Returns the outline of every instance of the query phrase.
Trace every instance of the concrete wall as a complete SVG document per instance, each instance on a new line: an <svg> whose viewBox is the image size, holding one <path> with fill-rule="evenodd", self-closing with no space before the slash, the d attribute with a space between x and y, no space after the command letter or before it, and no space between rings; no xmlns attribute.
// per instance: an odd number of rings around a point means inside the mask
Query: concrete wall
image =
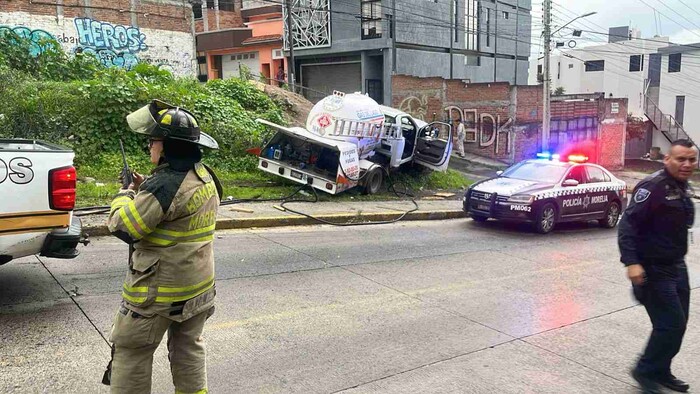
<svg viewBox="0 0 700 394"><path fill-rule="evenodd" d="M193 38L191 31L191 18L185 18L192 11L187 7L174 8L170 5L170 9L154 10L154 14L159 13L183 16L174 23L172 18L161 18L155 15L145 20L138 19L136 25L128 18L111 16L125 14L113 11L98 13L83 12L82 16L78 16L74 9L71 14L77 17L56 17L57 7L50 7L55 15L35 14L36 9L29 9L32 13L19 11L15 12L0 12L0 28L10 29L37 41L44 37L54 37L60 42L66 53L85 52L95 53L104 65L131 68L140 61L158 65L180 76L193 76L195 72ZM154 18L169 19L158 23ZM115 8L120 5L116 2L110 6ZM92 18L83 16L92 13ZM173 30L166 30L157 27L163 27ZM125 8L129 9L128 0Z"/></svg>
<svg viewBox="0 0 700 394"><path fill-rule="evenodd" d="M562 56L551 56L551 87L553 91L560 87L564 88L566 94L579 94L603 92L608 96L619 97L626 97L629 101L629 112L638 117L644 117L643 103L644 83L648 76L649 54L654 53L660 48L668 45L667 43L653 42L641 40L628 40L612 44L608 44L583 48L579 50L569 50L565 53L573 57ZM629 72L630 55L644 55L643 71ZM584 61L605 60L604 71L586 72ZM537 63L532 63L530 83L535 83ZM662 41L665 39L656 37L655 41Z"/></svg>
<svg viewBox="0 0 700 394"><path fill-rule="evenodd" d="M669 56L665 54L662 58L661 67L661 79L659 93L659 100L658 104L661 110L667 115L675 116L676 106L676 96L685 96L685 106L683 127L693 141L700 143L700 77L698 77L700 69L700 50L690 52L686 52L682 54L681 63L681 72L668 73Z"/></svg>
<svg viewBox="0 0 700 394"><path fill-rule="evenodd" d="M458 80L445 80L441 78L421 78L401 75L394 77L392 105L421 119L431 120L434 114L437 119L444 120L460 116L467 127L467 140L465 150L509 163L535 157L541 146L542 100L542 90L540 86L512 86L507 83L490 83L468 84ZM627 109L627 100L623 98L596 101L570 100L552 102L552 121L575 121L595 118L596 122L591 130L592 136L598 143L567 144L565 149L576 150L587 154L591 160L611 169L620 169L624 163Z"/></svg>

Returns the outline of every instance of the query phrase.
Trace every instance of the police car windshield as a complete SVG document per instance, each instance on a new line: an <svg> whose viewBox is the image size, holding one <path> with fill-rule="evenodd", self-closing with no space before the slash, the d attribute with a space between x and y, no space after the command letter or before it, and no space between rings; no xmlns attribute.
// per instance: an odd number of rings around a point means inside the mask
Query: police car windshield
<svg viewBox="0 0 700 394"><path fill-rule="evenodd" d="M547 162L536 162L522 162L506 170L502 175L505 177L545 183L557 183L563 176L567 170L567 167L557 163Z"/></svg>

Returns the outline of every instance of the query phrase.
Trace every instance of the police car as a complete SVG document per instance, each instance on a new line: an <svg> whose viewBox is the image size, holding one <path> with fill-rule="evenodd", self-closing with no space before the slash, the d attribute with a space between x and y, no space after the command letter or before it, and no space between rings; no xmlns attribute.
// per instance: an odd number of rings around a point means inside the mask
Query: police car
<svg viewBox="0 0 700 394"><path fill-rule="evenodd" d="M551 232L557 223L575 221L597 220L603 228L614 228L627 202L626 184L601 166L586 162L588 157L580 155L569 155L565 157L546 153L537 155L537 159L523 161L502 172L496 177L473 184L466 193L463 199L464 210L476 221L481 222L491 218L532 223L536 231L543 234Z"/></svg>

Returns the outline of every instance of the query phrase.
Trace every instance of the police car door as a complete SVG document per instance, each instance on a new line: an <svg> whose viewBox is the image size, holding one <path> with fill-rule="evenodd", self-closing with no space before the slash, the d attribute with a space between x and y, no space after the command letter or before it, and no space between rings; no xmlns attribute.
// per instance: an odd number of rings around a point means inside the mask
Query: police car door
<svg viewBox="0 0 700 394"><path fill-rule="evenodd" d="M611 178L605 174L604 169L591 165L585 165L588 179L590 202L587 211L592 216L601 217L604 215L607 208L611 193L610 186Z"/></svg>
<svg viewBox="0 0 700 394"><path fill-rule="evenodd" d="M447 169L452 149L452 129L451 125L441 122L433 122L424 126L419 130L414 157L416 163L434 170L443 171Z"/></svg>
<svg viewBox="0 0 700 394"><path fill-rule="evenodd" d="M560 216L562 220L575 220L580 218L585 215L587 206L585 189L587 188L587 180L584 166L577 165L570 168L562 183L562 192L559 198ZM570 179L578 181L578 186L563 186L564 182Z"/></svg>

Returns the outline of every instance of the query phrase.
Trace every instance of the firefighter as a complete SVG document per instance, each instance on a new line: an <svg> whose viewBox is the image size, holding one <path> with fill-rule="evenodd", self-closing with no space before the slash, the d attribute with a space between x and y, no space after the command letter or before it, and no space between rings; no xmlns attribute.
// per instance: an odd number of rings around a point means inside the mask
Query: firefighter
<svg viewBox="0 0 700 394"><path fill-rule="evenodd" d="M111 384L111 393L150 393L153 356L166 330L168 334L168 351L176 393L207 393L204 343L201 335L205 322L214 312L214 263L213 244L216 216L221 194L219 183L212 171L201 163L201 147L218 149L216 141L201 131L194 116L186 110L155 100L148 105L128 115L127 121L132 131L148 136L151 161L156 166L147 180L135 172L134 180L127 189L122 189L112 201L108 225L110 232L130 245L129 265L122 291L122 302L116 314L110 336L112 344L112 360L103 380L104 384Z"/></svg>
<svg viewBox="0 0 700 394"><path fill-rule="evenodd" d="M697 151L689 140L674 141L664 160L665 168L642 181L635 189L632 199L620 222L618 240L622 262L627 268L627 274L632 283L635 297L644 305L652 323L653 329L645 350L632 372L632 376L639 382L645 392L658 392L661 385L676 391L687 392L690 386L671 374L671 362L680 349L688 320L690 291L687 267L684 260L688 247L688 238L692 236L692 227L694 220L694 206L691 200L692 191L687 181L697 166Z"/></svg>

